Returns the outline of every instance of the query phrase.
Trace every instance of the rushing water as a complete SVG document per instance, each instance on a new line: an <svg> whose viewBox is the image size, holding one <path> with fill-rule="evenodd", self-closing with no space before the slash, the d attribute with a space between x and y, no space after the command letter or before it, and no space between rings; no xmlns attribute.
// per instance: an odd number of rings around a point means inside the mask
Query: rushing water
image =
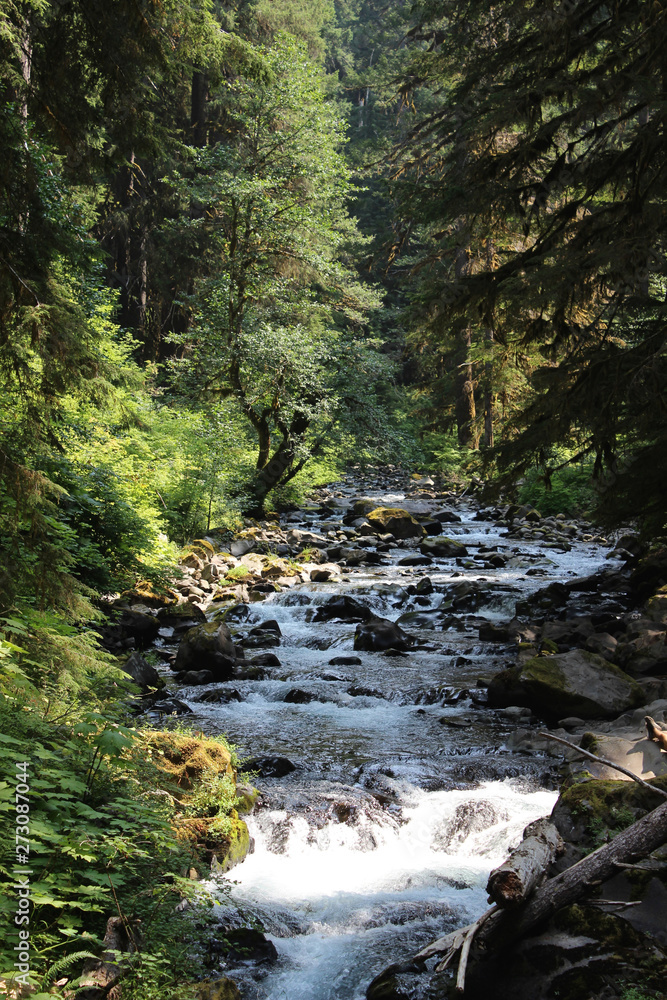
<svg viewBox="0 0 667 1000"><path fill-rule="evenodd" d="M242 633L266 620L277 620L283 637L276 651L281 663L265 681L228 682L243 698L225 705L200 703L201 687L181 690L202 729L226 734L244 756L285 755L297 769L283 778L261 778L261 803L249 821L255 852L232 872L234 905L260 921L279 952L277 964L235 968L230 972L248 1000L361 1000L371 979L389 963L407 958L430 940L482 913L487 904L484 888L489 870L502 861L528 822L549 812L557 795L548 789L547 761L519 756L504 745L515 724L486 708L476 680L499 670L507 659L502 647L479 643L479 622L512 618L515 601L554 580L595 572L606 554L595 544L576 544L569 553L543 547L539 541L518 544L492 523L474 520L475 508L458 504L462 522L445 526L447 535L465 542L471 552L494 546L511 557L505 569L462 568L444 557L428 567L399 567L405 548L386 553L385 565L355 569L337 583L305 584L250 607L250 619L238 625ZM335 593L352 595L392 621L413 610L422 616L402 624L419 645L406 656L353 652L354 623L312 621L317 608ZM476 609L447 609L447 588L462 581L478 581L487 597ZM386 505L401 505L403 494L361 493L358 487L337 491L342 503L347 496L373 496ZM429 595L406 594L404 589L428 575L436 590ZM299 705L283 700L294 688L313 700ZM361 664L329 665L332 657L358 655ZM310 516L301 526L326 532L320 518Z"/></svg>

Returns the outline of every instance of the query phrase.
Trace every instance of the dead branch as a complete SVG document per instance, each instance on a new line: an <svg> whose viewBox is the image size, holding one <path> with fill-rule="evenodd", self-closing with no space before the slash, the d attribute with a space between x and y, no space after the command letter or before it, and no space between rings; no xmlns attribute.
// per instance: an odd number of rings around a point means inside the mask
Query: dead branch
<svg viewBox="0 0 667 1000"><path fill-rule="evenodd" d="M660 788L651 784L640 777L633 772L614 762L604 759L581 748L567 740L549 733L541 732L538 736L561 744L577 752L579 755L616 770L624 774L639 784L653 791L667 799L667 792Z"/></svg>

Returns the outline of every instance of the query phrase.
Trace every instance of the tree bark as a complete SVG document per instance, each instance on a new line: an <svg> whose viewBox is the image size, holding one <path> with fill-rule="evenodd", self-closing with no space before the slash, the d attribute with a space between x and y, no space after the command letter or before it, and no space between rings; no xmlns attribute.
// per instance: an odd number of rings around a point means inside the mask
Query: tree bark
<svg viewBox="0 0 667 1000"><path fill-rule="evenodd" d="M486 888L489 895L489 902L494 902L501 908L514 907L525 901L545 877L545 873L551 863L562 850L562 840L555 826L546 819L542 819L528 825L521 843L503 864L491 872Z"/></svg>
<svg viewBox="0 0 667 1000"><path fill-rule="evenodd" d="M206 73L195 70L192 77L191 100L191 128L193 145L199 147L206 145L206 102L208 87Z"/></svg>
<svg viewBox="0 0 667 1000"><path fill-rule="evenodd" d="M458 443L462 447L468 447L475 450L479 446L475 428L476 418L473 367L470 357L470 351L472 343L472 329L466 325L458 334L459 348L457 352L456 391L456 418ZM469 274L469 250L461 246L456 253L455 272L457 280Z"/></svg>

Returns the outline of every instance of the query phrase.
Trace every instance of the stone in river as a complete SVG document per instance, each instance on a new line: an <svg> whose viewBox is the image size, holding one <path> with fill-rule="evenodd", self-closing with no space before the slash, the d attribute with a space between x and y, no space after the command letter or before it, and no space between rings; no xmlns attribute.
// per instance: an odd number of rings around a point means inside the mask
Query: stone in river
<svg viewBox="0 0 667 1000"><path fill-rule="evenodd" d="M375 618L370 621L357 626L354 642L354 648L361 651L406 650L412 645L412 640L398 625L386 619Z"/></svg>
<svg viewBox="0 0 667 1000"><path fill-rule="evenodd" d="M493 678L488 691L490 704L495 707L518 705L530 708L539 716L549 721L571 716L587 719L598 718L612 718L643 703L645 699L642 688L633 678L595 653L576 649L551 656L533 657L524 664L502 672Z"/></svg>

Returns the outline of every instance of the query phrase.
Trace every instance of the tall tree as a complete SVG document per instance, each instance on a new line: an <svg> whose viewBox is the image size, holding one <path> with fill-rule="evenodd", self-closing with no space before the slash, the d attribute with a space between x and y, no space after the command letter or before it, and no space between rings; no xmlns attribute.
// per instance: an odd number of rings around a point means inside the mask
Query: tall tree
<svg viewBox="0 0 667 1000"><path fill-rule="evenodd" d="M519 474L534 460L550 475L554 445L566 443L580 456L594 455L597 469L614 469L615 493L628 513L636 512L638 498L659 524L665 520L665 500L657 481L665 475L667 419L663 390L665 373L665 218L663 206L667 164L665 145L665 52L667 13L652 2L509 2L428 0L417 4L414 37L420 41L405 89L427 85L441 94L440 106L419 121L402 150L403 167L423 180L416 199L420 212L431 211L433 242L428 261L452 259L456 251L455 220L466 218L478 262L469 275L423 293L440 302L449 321L464 319L493 330L497 340L522 352L540 350L543 359L531 378L532 391L514 420L516 436L500 445L499 460ZM461 175L456 137L463 134L467 149L465 177ZM496 269L484 263L484 246L488 238L494 239ZM624 454L629 472L617 467Z"/></svg>
<svg viewBox="0 0 667 1000"><path fill-rule="evenodd" d="M331 427L338 406L337 385L359 348L353 350L345 328L361 328L364 308L375 300L358 282L345 261L358 238L345 207L350 178L341 150L345 129L332 104L324 98L322 73L308 58L303 48L287 35L263 52L267 70L264 78L239 77L225 89L218 141L205 150L193 151L190 169L173 181L184 199L188 233L208 272L195 283L193 299L194 322L190 329L174 339L181 345L181 356L174 364L178 387L188 397L234 396L257 437L257 474L250 487L249 509L258 514L270 489L293 478L318 444L325 428Z"/></svg>

